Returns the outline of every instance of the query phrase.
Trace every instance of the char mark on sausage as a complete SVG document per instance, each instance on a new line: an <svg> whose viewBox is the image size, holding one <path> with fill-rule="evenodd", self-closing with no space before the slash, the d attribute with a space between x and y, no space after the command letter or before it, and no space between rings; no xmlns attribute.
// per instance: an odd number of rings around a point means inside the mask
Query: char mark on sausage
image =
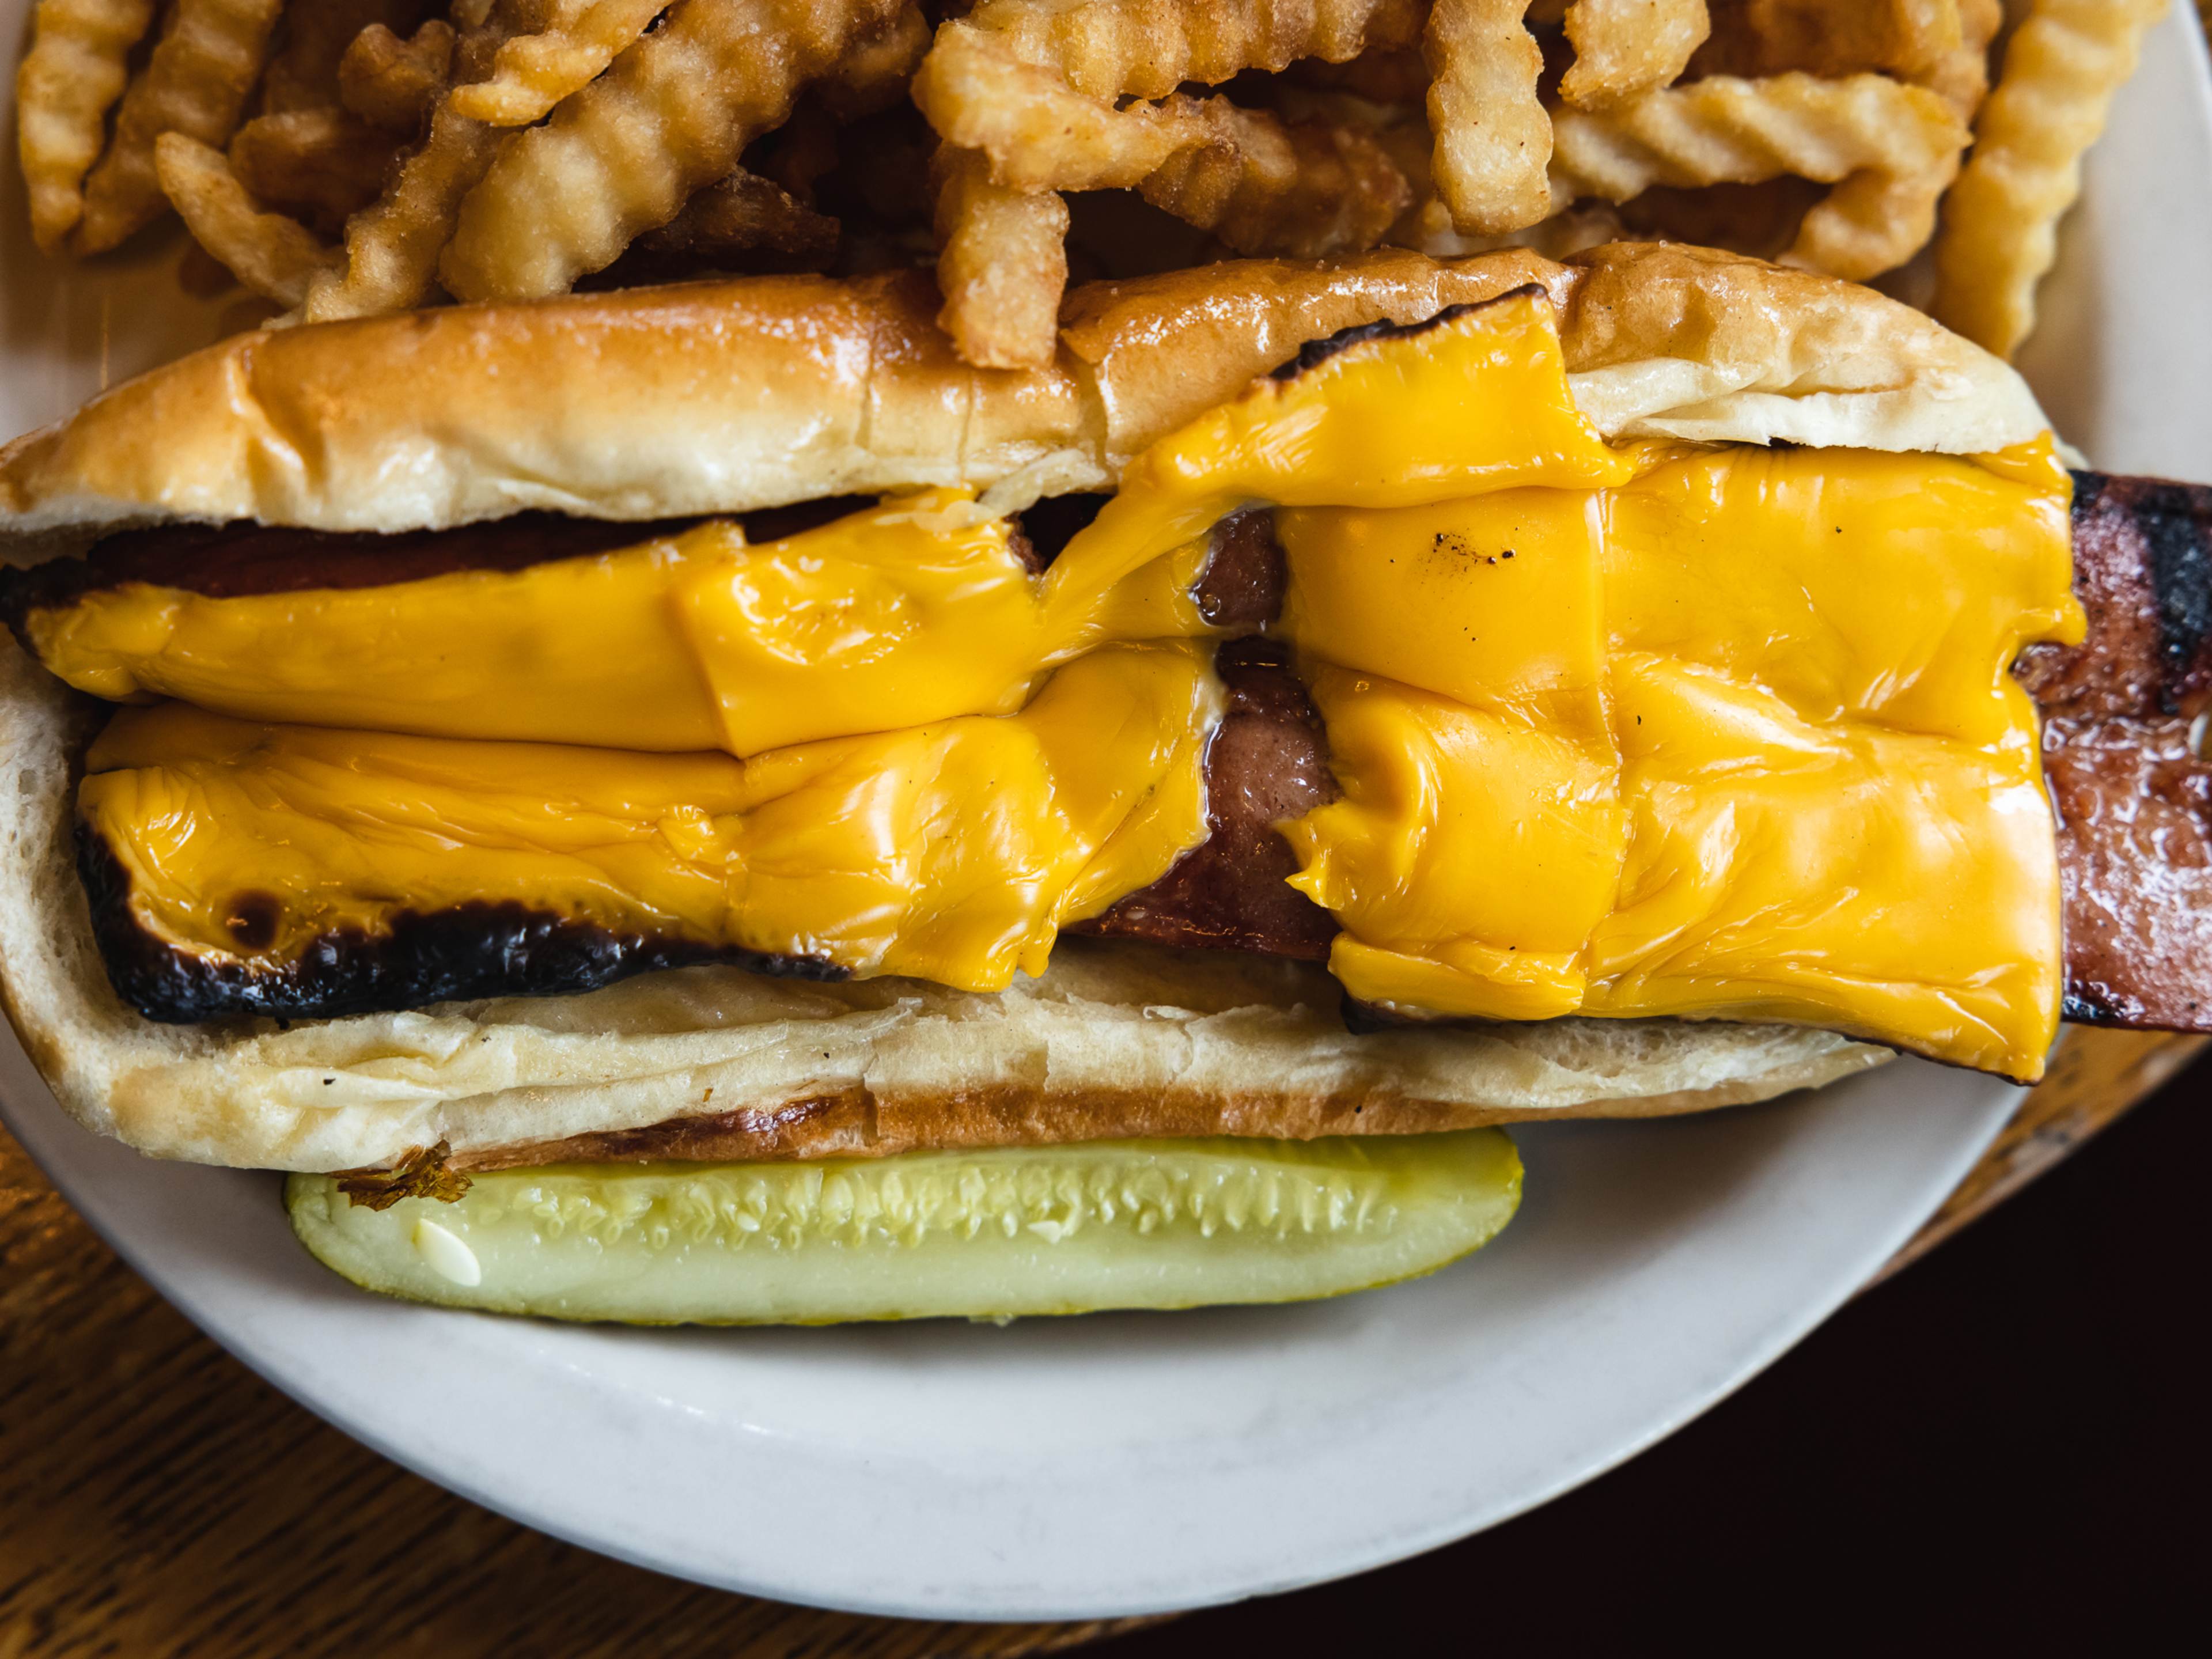
<svg viewBox="0 0 2212 1659"><path fill-rule="evenodd" d="M78 864L102 961L117 994L149 1019L179 1024L238 1015L326 1018L500 996L561 994L588 991L641 972L708 963L731 963L757 973L818 981L842 981L848 971L823 957L772 954L669 936L613 932L586 921L510 902L467 903L436 912L401 911L381 933L341 929L317 936L289 963L271 967L175 946L143 927L132 908L129 875L103 838L79 824ZM247 943L254 926L274 927L274 896L242 896L234 931Z"/></svg>

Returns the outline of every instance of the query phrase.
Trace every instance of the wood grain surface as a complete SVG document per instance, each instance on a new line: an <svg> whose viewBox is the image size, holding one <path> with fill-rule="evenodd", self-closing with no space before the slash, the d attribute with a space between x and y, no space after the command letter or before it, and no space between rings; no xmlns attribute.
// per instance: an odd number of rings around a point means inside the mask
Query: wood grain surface
<svg viewBox="0 0 2212 1659"><path fill-rule="evenodd" d="M1073 1645L1146 1621L1018 1626L917 1623L821 1613L690 1586L554 1541L453 1496L382 1460L271 1389L195 1330L96 1239L6 1135L0 1132L0 1659L100 1655L247 1659L329 1655L586 1659L646 1651L665 1658L838 1656L842 1659L1025 1655ZM2080 1145L2195 1052L2194 1041L2078 1030L2005 1134L1900 1261L1947 1235Z"/></svg>

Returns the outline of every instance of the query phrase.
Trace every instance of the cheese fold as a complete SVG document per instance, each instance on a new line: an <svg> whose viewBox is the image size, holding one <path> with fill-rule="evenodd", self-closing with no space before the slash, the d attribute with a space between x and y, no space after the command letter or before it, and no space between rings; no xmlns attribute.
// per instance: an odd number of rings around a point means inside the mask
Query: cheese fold
<svg viewBox="0 0 2212 1659"><path fill-rule="evenodd" d="M1056 672L1024 710L782 749L744 763L720 754L642 755L580 747L458 740L243 722L176 704L121 711L91 749L78 800L81 821L124 868L135 920L166 943L217 957L281 966L331 936L384 933L396 915L510 902L622 934L823 959L855 975L903 974L978 991L1004 988L1018 969L1041 972L1058 928L1155 879L1206 833L1202 757L1222 696L1201 650L1180 643L1102 648Z"/></svg>
<svg viewBox="0 0 2212 1659"><path fill-rule="evenodd" d="M2058 1018L2062 956L2059 875L2032 702L2007 671L2027 642L2080 637L2084 621L2071 591L2067 476L2045 444L1983 459L1830 451L1648 451L1634 479L1615 489L1509 490L1418 509L1279 511L1291 576L1285 619L1327 725L1345 798L1285 828L1302 859L1297 884L1343 922L1331 966L1355 996L1406 1011L1510 1019L1573 1013L1800 1019L2019 1078L2038 1075Z"/></svg>
<svg viewBox="0 0 2212 1659"><path fill-rule="evenodd" d="M977 508L971 492L939 489L894 498L791 537L752 545L734 520L716 520L603 555L556 559L516 570L467 570L385 585L216 597L142 580L92 591L27 615L25 629L47 668L79 689L115 701L172 697L240 719L466 738L574 744L665 753L720 748L737 757L969 714L1018 711L1048 671L1105 642L1211 635L1188 592L1204 568L1207 547L1199 539L1109 583L1048 589L1012 544L1012 525Z"/></svg>

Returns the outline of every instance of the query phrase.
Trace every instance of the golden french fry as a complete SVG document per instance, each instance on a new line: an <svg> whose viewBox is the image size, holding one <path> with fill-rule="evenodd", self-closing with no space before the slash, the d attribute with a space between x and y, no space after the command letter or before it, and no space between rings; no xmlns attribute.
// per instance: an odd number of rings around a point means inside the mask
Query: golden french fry
<svg viewBox="0 0 2212 1659"><path fill-rule="evenodd" d="M1194 100L1171 94L1161 105L1140 103L1118 110L1109 99L1075 89L1057 70L1025 62L999 37L957 21L944 24L913 82L913 98L940 137L954 149L987 154L995 182L1018 191L1135 187L1180 150L1207 140Z"/></svg>
<svg viewBox="0 0 2212 1659"><path fill-rule="evenodd" d="M1057 70L1076 89L1100 98L1164 99L1186 82L1218 84L1248 69L1279 71L1297 59L1312 58L1339 64L1370 47L1410 47L1419 39L1425 0L1306 0L1298 4L1223 3L1223 0L1091 0L1074 5L1061 0L984 0L967 15L966 24L996 36L1019 60Z"/></svg>
<svg viewBox="0 0 2212 1659"><path fill-rule="evenodd" d="M39 0L30 49L19 67L16 81L19 154L27 188L33 239L43 252L57 252L83 213L82 185L106 140L106 115L126 85L128 54L151 26L155 0Z"/></svg>
<svg viewBox="0 0 2212 1659"><path fill-rule="evenodd" d="M89 254L112 248L159 215L166 204L155 167L154 145L160 134L174 131L213 146L225 143L238 125L246 96L259 76L282 0L177 0L159 44L123 94L112 143L86 182L84 213L71 238L75 251Z"/></svg>
<svg viewBox="0 0 2212 1659"><path fill-rule="evenodd" d="M286 8L262 82L258 106L262 114L327 107L339 101L338 70L342 58L361 31L375 26L403 36L419 24L432 9L428 0L296 0Z"/></svg>
<svg viewBox="0 0 2212 1659"><path fill-rule="evenodd" d="M1989 83L1989 48L2003 23L2003 0L1956 0L1960 36L1956 46L1938 52L1930 60L1905 77L1943 96L1966 118L1971 120L1988 92Z"/></svg>
<svg viewBox="0 0 2212 1659"><path fill-rule="evenodd" d="M1757 77L1803 70L1828 79L1875 71L1935 90L1970 117L1987 89L1987 50L2003 21L2003 0L1720 0L1714 39L1698 61L1700 72Z"/></svg>
<svg viewBox="0 0 2212 1659"><path fill-rule="evenodd" d="M543 17L531 32L516 34L501 47L492 74L482 82L456 89L453 106L461 115L496 126L524 126L543 118L560 100L589 83L634 42L669 4L669 0L545 0Z"/></svg>
<svg viewBox="0 0 2212 1659"><path fill-rule="evenodd" d="M396 149L391 138L347 112L332 108L293 110L257 117L245 123L230 141L228 162L240 185L255 199L335 229L350 215L376 200L396 160Z"/></svg>
<svg viewBox="0 0 2212 1659"><path fill-rule="evenodd" d="M1540 50L1522 21L1522 0L1437 0L1423 38L1423 52L1433 77L1427 98L1428 115L1436 138L1432 168L1436 189L1461 234L1491 235L1516 230L1539 222L1551 209L1546 173L1553 144L1553 125L1536 94L1542 66Z"/></svg>
<svg viewBox="0 0 2212 1659"><path fill-rule="evenodd" d="M319 273L311 283L301 311L305 321L325 321L384 313L421 304L432 292L440 254L449 240L459 204L489 168L506 133L460 116L451 108L450 94L441 96L431 114L424 142L403 161L381 199L350 217L346 227L346 258L343 267ZM453 76L464 85L489 72L507 30L498 13L488 12L483 21L462 29L453 54Z"/></svg>
<svg viewBox="0 0 2212 1659"><path fill-rule="evenodd" d="M909 1L878 34L855 42L832 68L816 90L825 109L839 122L852 123L892 106L906 97L909 82L931 43L931 28L919 5Z"/></svg>
<svg viewBox="0 0 2212 1659"><path fill-rule="evenodd" d="M2033 0L2027 15L2008 44L1998 82L1981 110L1972 154L1946 204L1944 228L1935 252L1937 280L1934 311L1939 320L1993 351L2008 356L2033 328L2035 286L2055 261L2057 222L2079 194L2081 157L2102 131L2113 94L2134 70L2144 33L2166 9L2166 0Z"/></svg>
<svg viewBox="0 0 2212 1659"><path fill-rule="evenodd" d="M332 266L340 256L295 220L264 210L236 178L222 153L179 131L159 134L155 146L157 176L162 191L183 217L194 239L253 292L287 306L303 299L311 276Z"/></svg>
<svg viewBox="0 0 2212 1659"><path fill-rule="evenodd" d="M1717 76L1643 94L1605 112L1556 111L1551 174L1554 202L1560 206L1584 196L1623 203L1654 185L1688 187L1722 183L1754 183L1787 174L1838 185L1806 218L1784 261L1862 282L1905 262L1931 234L1937 199L1955 173L1968 131L1956 111L1936 93L1869 73L1829 81L1796 72L1755 80Z"/></svg>
<svg viewBox="0 0 2212 1659"><path fill-rule="evenodd" d="M411 136L420 131L451 79L456 36L451 25L440 19L424 21L411 37L403 39L385 26L373 25L359 33L344 52L336 73L343 107L383 131Z"/></svg>
<svg viewBox="0 0 2212 1659"><path fill-rule="evenodd" d="M939 320L963 360L981 368L1034 368L1051 362L1056 348L1059 307L1066 283L1067 208L1057 192L1015 191L993 182L987 157L948 148L940 151L935 166L939 287L945 301Z"/></svg>
<svg viewBox="0 0 2212 1659"><path fill-rule="evenodd" d="M966 361L989 367L1048 361L1066 267L1064 191L1139 187L1150 199L1245 251L1317 251L1373 245L1411 198L1403 176L1378 142L1352 126L1326 122L1288 127L1274 115L1183 94L1183 84L1222 82L1249 69L1279 70L1300 59L1342 64L1369 52L1405 51L1420 37L1422 0L1313 0L1294 6L1204 0L987 0L941 27L914 78L912 96L945 144L937 169L943 322ZM1001 233L1012 250L1000 270L992 248Z"/></svg>
<svg viewBox="0 0 2212 1659"><path fill-rule="evenodd" d="M1139 192L1151 204L1212 234L1238 253L1309 258L1375 246L1413 200L1407 179L1376 138L1349 125L1316 119L1287 124L1270 112L1243 109L1216 97L1201 104L1214 142L1181 151L1139 185Z"/></svg>
<svg viewBox="0 0 2212 1659"><path fill-rule="evenodd" d="M1705 0L1575 0L1565 16L1565 32L1576 56L1560 82L1560 97L1577 107L1597 108L1674 82L1711 31Z"/></svg>
<svg viewBox="0 0 2212 1659"><path fill-rule="evenodd" d="M558 106L548 122L517 133L461 205L457 228L439 265L446 287L465 299L521 299L565 291L579 276L604 268L641 231L670 220L695 191L732 173L746 143L787 118L799 88L836 64L852 44L882 30L901 8L899 0L684 0L659 28L639 40L599 79Z"/></svg>
<svg viewBox="0 0 2212 1659"><path fill-rule="evenodd" d="M811 210L770 179L741 170L695 194L669 223L641 234L636 245L656 252L709 255L763 248L798 257L825 259L836 252L839 236L838 221Z"/></svg>

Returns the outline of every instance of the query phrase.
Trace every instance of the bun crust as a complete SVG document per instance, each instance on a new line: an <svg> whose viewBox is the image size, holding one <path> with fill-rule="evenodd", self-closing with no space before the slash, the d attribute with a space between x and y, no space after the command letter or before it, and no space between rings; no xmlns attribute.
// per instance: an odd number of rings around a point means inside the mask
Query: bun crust
<svg viewBox="0 0 2212 1659"><path fill-rule="evenodd" d="M933 324L938 300L925 275L906 272L854 282L788 276L442 310L238 336L112 390L67 420L0 450L0 535L34 555L121 523L247 519L333 530L434 529L538 507L617 520L737 512L842 494L970 483L1009 508L1048 495L1110 488L1136 452L1322 336L1376 319L1410 323L1534 281L1553 298L1577 401L1608 437L1656 435L1973 453L2033 438L2047 422L2014 370L1917 312L1872 291L1824 276L1665 243L1595 248L1562 266L1517 248L1449 261L1393 250L1334 262L1245 261L1076 289L1068 297L1059 362L1040 371L977 371L958 362Z"/></svg>
<svg viewBox="0 0 2212 1659"><path fill-rule="evenodd" d="M1975 452L2033 437L2045 422L2013 371L1920 315L1865 289L1729 256L1651 244L1598 250L1562 266L1517 250L1449 262L1391 252L1326 266L1255 261L1074 292L1053 370L1016 374L969 370L942 344L925 279L773 278L424 313L240 337L125 385L0 454L0 534L18 557L82 544L115 523L243 518L335 529L434 528L537 507L619 520L731 511L926 483L986 486L1000 506L1112 483L1135 452L1322 336L1382 319L1407 323L1535 281L1559 307L1574 395L1605 433ZM571 1158L799 1158L942 1146L1222 1133L1276 1137L1426 1131L1545 1117L1659 1115L1764 1098L1881 1063L1887 1051L1802 1027L1591 1020L1347 1035L1334 982L1314 964L1089 941L1067 941L1044 977L992 997L896 980L820 987L708 968L654 975L583 996L506 1000L292 1024L154 1025L116 999L94 946L70 845L75 769L97 714L8 642L0 642L0 762L16 786L0 793L0 991L25 1045L64 1105L89 1127L160 1157L313 1171L380 1165L444 1139L463 1169Z"/></svg>

